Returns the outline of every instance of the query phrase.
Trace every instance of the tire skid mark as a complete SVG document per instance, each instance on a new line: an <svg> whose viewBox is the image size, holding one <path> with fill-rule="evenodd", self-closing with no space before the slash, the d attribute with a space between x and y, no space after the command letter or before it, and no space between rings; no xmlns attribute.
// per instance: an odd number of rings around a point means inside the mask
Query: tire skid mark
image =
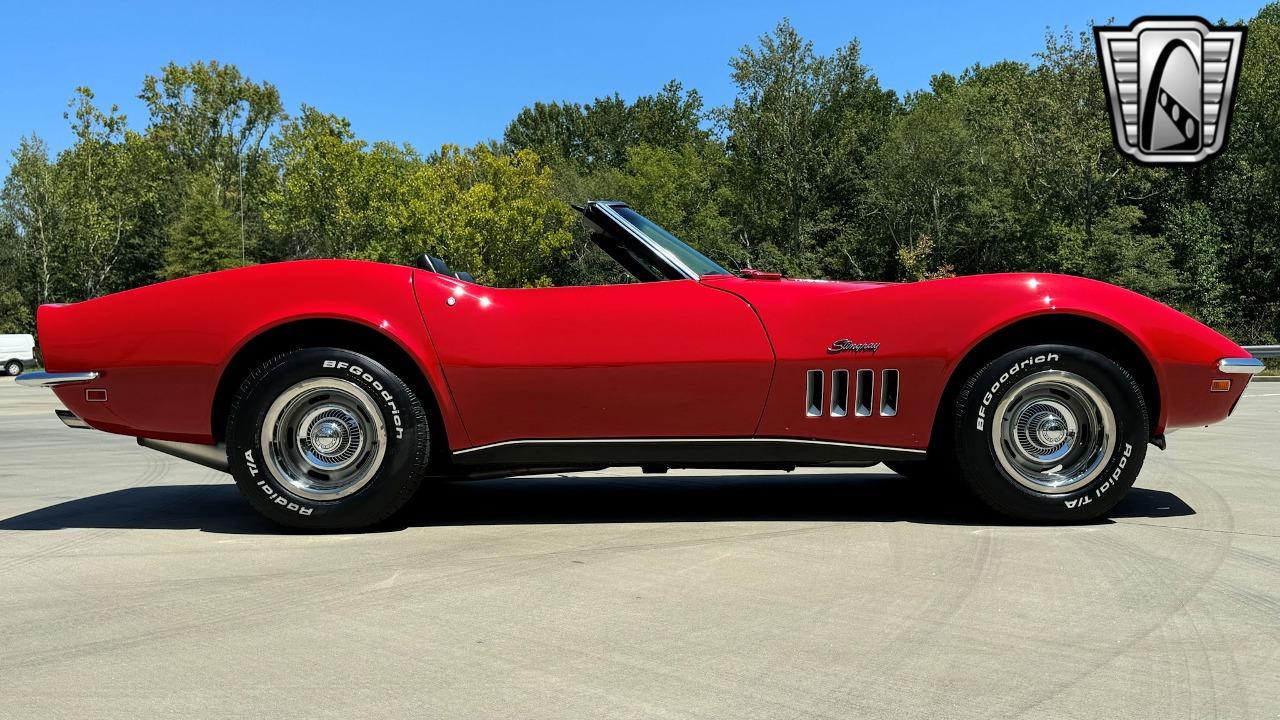
<svg viewBox="0 0 1280 720"><path fill-rule="evenodd" d="M1182 684L1190 677L1191 669L1185 656L1178 652L1169 634L1179 632L1171 621L1183 613L1191 597L1204 582L1193 582L1193 590L1185 591L1172 587L1165 582L1161 592L1151 592L1148 596L1158 599L1156 605L1140 617L1146 621L1126 634L1122 629L1114 642L1091 641L1076 648L1080 652L1068 658L1076 674L1065 673L1065 679L1032 688L1038 696L1008 710L992 713L992 717L1020 717L1038 710L1045 711L1044 705L1073 692L1100 673L1108 672L1115 662L1143 643L1156 645L1152 652L1163 660L1152 665L1167 669L1183 668L1176 685ZM1110 573L1119 584L1133 577L1162 578L1160 563L1171 564L1175 561L1164 561L1141 551L1139 543L1115 537L1098 535L1089 537L1087 541L1097 549L1090 557L1108 558L1108 563L1118 568L1119 572ZM1080 653L1088 657L1087 669L1080 671Z"/></svg>
<svg viewBox="0 0 1280 720"><path fill-rule="evenodd" d="M109 535L118 534L127 528L113 527L84 530L69 528L62 531L70 530L71 537L36 550L30 553L10 558L0 563L0 573L17 569L38 560L62 555L79 547L91 544L99 539ZM147 457L146 466L136 482L122 489L129 489L148 486L166 478L172 466L172 462L167 459L159 457ZM127 514L127 508L121 511Z"/></svg>
<svg viewBox="0 0 1280 720"><path fill-rule="evenodd" d="M900 649L905 641L907 646L930 647L924 640L934 636L940 626L945 626L960 613L988 574L993 554L994 536L990 533L978 533L965 536L975 539L963 562L949 567L964 567L963 581L948 576L939 593L934 594L920 611L912 614L910 619L887 636L874 651L864 654L861 669L881 678L894 677L907 665L919 662L919 658L907 657ZM856 696L858 687L867 672L849 671L845 682L838 684L826 693L826 698L845 698Z"/></svg>
<svg viewBox="0 0 1280 720"><path fill-rule="evenodd" d="M1216 694L1229 704L1227 716L1251 717L1249 685L1240 680L1244 676L1234 650L1228 642L1217 614L1217 603L1206 603L1199 609L1204 615L1204 621L1210 625L1214 642L1212 647L1219 648L1227 667L1221 676L1226 680L1227 686L1223 692ZM1212 656L1207 645L1202 645L1212 669ZM1219 702L1216 698L1212 706L1218 715L1220 710Z"/></svg>
<svg viewBox="0 0 1280 720"><path fill-rule="evenodd" d="M270 625L278 621L277 615L295 613L301 609L329 609L340 601L362 598L361 606L380 605L421 597L434 584L447 580L470 578L479 583L485 574L531 560L541 560L573 555L630 552L716 544L720 542L767 539L823 531L843 524L824 525L686 540L487 557L470 560L474 566L415 579L403 579L393 588L333 590L317 593L312 578L317 575L345 578L353 568L324 569L293 580L302 593L277 592L274 601L262 603L253 591L237 582L214 608L223 609L197 621L181 623L123 637L89 641L36 653L0 654L0 671L37 666L123 650L190 633L236 624L246 628ZM363 572L372 568L403 567L403 559L398 562L361 564L356 569ZM234 599L243 599L253 612L224 609L239 606ZM325 587L334 587L337 583L325 583ZM154 610L154 601L147 606Z"/></svg>
<svg viewBox="0 0 1280 720"><path fill-rule="evenodd" d="M1217 491L1195 475L1184 470L1173 460L1167 460L1165 469L1187 480L1206 492L1215 506L1215 516L1221 518L1226 526L1223 532L1205 533L1206 542L1201 545L1207 564L1197 572L1187 558L1162 559L1145 549L1141 539L1127 540L1112 533L1092 535L1089 540L1111 546L1111 557L1141 562L1149 566L1167 565L1173 577L1189 577L1190 581L1177 588L1172 587L1159 568L1144 575L1159 579L1173 598L1172 607L1154 614L1140 629L1124 638L1117 646L1107 649L1103 658L1067 681L1061 681L1039 693L1040 697L1007 713L1004 717L1017 717L1042 708L1048 703L1069 692L1087 679L1107 670L1114 662L1151 637L1177 615L1184 612L1192 601L1208 588L1231 552L1234 526L1234 516L1227 502ZM1143 527L1147 524L1123 523Z"/></svg>
<svg viewBox="0 0 1280 720"><path fill-rule="evenodd" d="M286 582L272 585L274 601L261 602L260 584L248 584L232 579L215 578L208 581L225 584L225 591L220 594L202 594L202 604L215 610L199 620L179 623L125 636L75 643L41 652L0 654L0 671L24 668L119 651L190 633L235 624L248 628L271 625L277 622L277 616L301 609L325 610L334 607L335 602L361 596L386 596L388 591L362 591L358 589L341 589L316 592L316 587L341 588L340 583L315 583L325 577L345 578L352 568L344 567L292 575ZM462 569L413 581L414 586L477 574L497 568L496 564ZM189 594L175 591L170 604L189 604ZM159 604L153 599L145 604L153 618ZM269 584L279 577L265 574L257 576ZM118 614L124 616L137 614L127 610ZM402 583L400 595L410 586Z"/></svg>
<svg viewBox="0 0 1280 720"><path fill-rule="evenodd" d="M709 545L727 541L748 541L801 534L839 527L838 523L827 525L761 532L721 535L715 537L665 542L607 546L594 548L572 548L544 552L486 556L470 558L454 558L452 563L480 567L469 567L442 577L451 577L457 574L477 573L533 560L552 560L567 556L579 556L622 551L640 551ZM357 567L327 568L310 571L296 571L289 574L289 578L306 581L352 571L383 571L400 570L404 568L403 558L382 562L364 563ZM131 606L117 605L110 608L91 611L95 614L126 616L156 606L156 599L153 594L143 603ZM218 580L201 578L184 581L154 581L146 584L164 590L180 590L177 585L190 586ZM267 581L280 578L278 572L247 577ZM236 576L235 581L239 584L246 582L246 576ZM435 575L415 581L421 583L431 582ZM288 607L287 601L280 604Z"/></svg>
<svg viewBox="0 0 1280 720"><path fill-rule="evenodd" d="M713 674L692 675L667 667L659 659L648 662L603 651L589 649L567 641L558 641L513 628L504 628L504 635L526 646L537 646L553 651L556 657L580 657L592 661L587 663L568 663L584 667L573 667L575 688L597 695L602 691L590 686L584 686L583 680L597 680L607 678L597 669L612 666L622 667L633 676L640 674L648 677L677 680L725 695L752 700L756 707L755 717L785 717L845 720L851 716L848 711L832 712L810 697L806 705L797 705L803 700L781 700L770 694L765 686ZM550 687L565 683L564 675L554 673L555 668L535 667L508 661L511 672L533 672L545 677ZM621 693L630 707L637 707L648 700L639 689ZM710 720L718 720L724 714L700 712L681 707L679 717L704 717ZM480 633L490 630L484 623L468 622L468 630Z"/></svg>

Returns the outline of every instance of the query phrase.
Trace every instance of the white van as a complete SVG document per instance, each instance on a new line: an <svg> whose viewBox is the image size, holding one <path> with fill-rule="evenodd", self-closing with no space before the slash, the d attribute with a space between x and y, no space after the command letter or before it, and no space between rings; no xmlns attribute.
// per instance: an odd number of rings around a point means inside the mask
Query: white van
<svg viewBox="0 0 1280 720"><path fill-rule="evenodd" d="M36 366L34 337L29 334L2 334L0 338L0 370L7 375L18 375L25 369Z"/></svg>

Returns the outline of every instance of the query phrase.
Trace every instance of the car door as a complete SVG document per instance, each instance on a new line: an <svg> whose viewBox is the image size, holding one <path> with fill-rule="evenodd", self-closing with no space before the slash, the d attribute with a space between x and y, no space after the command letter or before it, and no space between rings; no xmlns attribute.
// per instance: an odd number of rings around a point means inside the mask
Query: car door
<svg viewBox="0 0 1280 720"><path fill-rule="evenodd" d="M415 291L448 384L473 446L520 439L583 438L751 437L759 421L771 379L774 357L768 338L754 311L739 297L691 279L603 286L517 289L489 288L427 272L415 273Z"/></svg>

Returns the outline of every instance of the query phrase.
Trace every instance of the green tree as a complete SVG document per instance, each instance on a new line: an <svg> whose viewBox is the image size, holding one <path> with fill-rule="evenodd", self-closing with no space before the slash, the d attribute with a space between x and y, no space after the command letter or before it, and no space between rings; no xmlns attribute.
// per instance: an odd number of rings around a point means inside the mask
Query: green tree
<svg viewBox="0 0 1280 720"><path fill-rule="evenodd" d="M8 289L0 289L0 334L13 334L32 333L34 325L33 318L30 307L17 290L10 288Z"/></svg>
<svg viewBox="0 0 1280 720"><path fill-rule="evenodd" d="M23 139L13 154L13 159L0 196L0 207L14 232L12 262L18 266L16 281L30 288L31 299L38 303L50 302L59 297L60 265L65 256L61 234L64 224L64 195L57 168L49 159L47 145L34 135Z"/></svg>
<svg viewBox="0 0 1280 720"><path fill-rule="evenodd" d="M1224 299L1228 314L1226 324L1231 336L1245 343L1268 343L1280 338L1280 235L1276 230L1280 225L1280 135L1280 65L1274 61L1280 52L1280 3L1269 3L1248 24L1248 38L1244 48L1227 151L1187 178L1185 199L1203 201L1223 235L1219 274L1225 284Z"/></svg>
<svg viewBox="0 0 1280 720"><path fill-rule="evenodd" d="M156 211L157 182L154 176L156 157L150 144L127 128L126 119L114 105L104 112L93 104L94 95L89 89L81 87L65 116L71 121L76 143L58 157L58 172L64 184L64 246L69 255L65 260L72 285L72 299L86 299L126 287L115 281L119 275L117 264L126 253L128 242L148 214Z"/></svg>
<svg viewBox="0 0 1280 720"><path fill-rule="evenodd" d="M284 125L272 144L272 153L281 179L265 195L265 216L267 226L273 236L277 255L290 258L348 256L372 241L363 227L370 207L365 143L356 139L347 121L304 105L299 116Z"/></svg>
<svg viewBox="0 0 1280 720"><path fill-rule="evenodd" d="M169 234L170 240L166 251L164 273L167 278L175 278L236 267L240 265L241 252L239 232L233 215L218 201L216 183L209 178L198 178L191 183L188 195L178 212Z"/></svg>
<svg viewBox="0 0 1280 720"><path fill-rule="evenodd" d="M815 53L811 43L800 36L786 19L771 34L760 37L758 47L746 46L730 61L738 94L731 105L717 112L720 127L727 133L734 215L743 247L767 264L800 275L823 274L824 263L821 245L839 233L840 226L857 221L863 211L858 196L866 184L866 161L897 105L893 93L881 90L877 80L860 61L860 47L856 40L826 57Z"/></svg>
<svg viewBox="0 0 1280 720"><path fill-rule="evenodd" d="M857 40L822 56L786 20L730 60L737 95L729 106L706 112L700 94L676 82L629 102L616 93L585 103L535 103L512 119L502 142L423 155L406 145L362 140L346 120L305 105L288 121L275 88L215 61L166 66L145 80L140 94L148 114L143 131L133 130L114 106L99 106L88 89L77 90L68 113L74 142L55 156L35 136L21 140L0 190L0 302L12 328L27 324L35 303L78 300L168 277L267 260L307 257L365 257L404 263L425 249L493 284L624 282L565 203L613 197L629 202L728 267L780 268L794 275L910 279L1005 270L1064 271L1113 281L1171 303L1247 342L1273 341L1280 333L1280 133L1280 66L1268 60L1280 52L1280 3L1271 3L1250 20L1229 151L1199 168L1155 169L1136 166L1114 150L1091 38L1086 33L1050 33L1034 63L1000 62L934 77L929 88L898 101L861 62Z"/></svg>
<svg viewBox="0 0 1280 720"><path fill-rule="evenodd" d="M244 253L240 261L251 260L263 232L260 199L275 179L265 143L269 134L285 116L277 88L267 82L254 82L234 65L199 61L183 66L170 62L158 76L147 75L139 96L151 115L146 137L161 147L167 163L168 194L181 198L188 194L186 184L210 178L214 194L220 205L235 215Z"/></svg>
<svg viewBox="0 0 1280 720"><path fill-rule="evenodd" d="M581 172L623 167L627 161L629 148L639 145L676 149L686 144L700 144L710 139L710 132L703 128L703 100L696 90L685 91L681 83L672 79L657 94L642 96L629 104L617 94L597 99L586 105L571 103L537 103L522 110L507 127L503 140L509 148L533 150L554 167L569 166Z"/></svg>
<svg viewBox="0 0 1280 720"><path fill-rule="evenodd" d="M1171 269L1176 274L1168 297L1173 305L1215 327L1224 328L1228 320L1224 301L1226 287L1222 279L1220 263L1224 253L1223 232L1209 208L1202 202L1196 201L1172 207L1164 223L1164 236L1171 258Z"/></svg>
<svg viewBox="0 0 1280 720"><path fill-rule="evenodd" d="M649 145L638 145L628 149L629 160L616 178L617 188L616 197L630 203L652 219L727 267L745 267L751 258L734 242L731 221L721 211L727 195L726 183L727 163L720 145L704 142L671 148Z"/></svg>
<svg viewBox="0 0 1280 720"><path fill-rule="evenodd" d="M523 150L511 155L498 154L483 145L466 150L446 145L437 157L419 166L404 182L405 198L385 213L402 231L375 239L359 256L390 262L406 263L423 251L447 258L453 267L472 272L479 281L491 285L520 287L551 284L550 272L557 258L567 252L573 240L567 226L573 219L573 212L553 195L551 174L532 151Z"/></svg>

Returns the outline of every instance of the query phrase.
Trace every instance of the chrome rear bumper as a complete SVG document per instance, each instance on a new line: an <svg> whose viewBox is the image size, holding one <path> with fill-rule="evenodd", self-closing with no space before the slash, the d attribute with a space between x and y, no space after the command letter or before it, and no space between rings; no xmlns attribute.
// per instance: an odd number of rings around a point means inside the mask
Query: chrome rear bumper
<svg viewBox="0 0 1280 720"><path fill-rule="evenodd" d="M98 377L98 372L89 371L85 372L55 373L42 372L24 373L15 378L16 384L28 387L52 387L64 384L92 381Z"/></svg>
<svg viewBox="0 0 1280 720"><path fill-rule="evenodd" d="M1225 358L1218 361L1218 371L1222 373L1231 374L1242 374L1253 375L1262 372L1265 367L1263 360L1255 358Z"/></svg>

